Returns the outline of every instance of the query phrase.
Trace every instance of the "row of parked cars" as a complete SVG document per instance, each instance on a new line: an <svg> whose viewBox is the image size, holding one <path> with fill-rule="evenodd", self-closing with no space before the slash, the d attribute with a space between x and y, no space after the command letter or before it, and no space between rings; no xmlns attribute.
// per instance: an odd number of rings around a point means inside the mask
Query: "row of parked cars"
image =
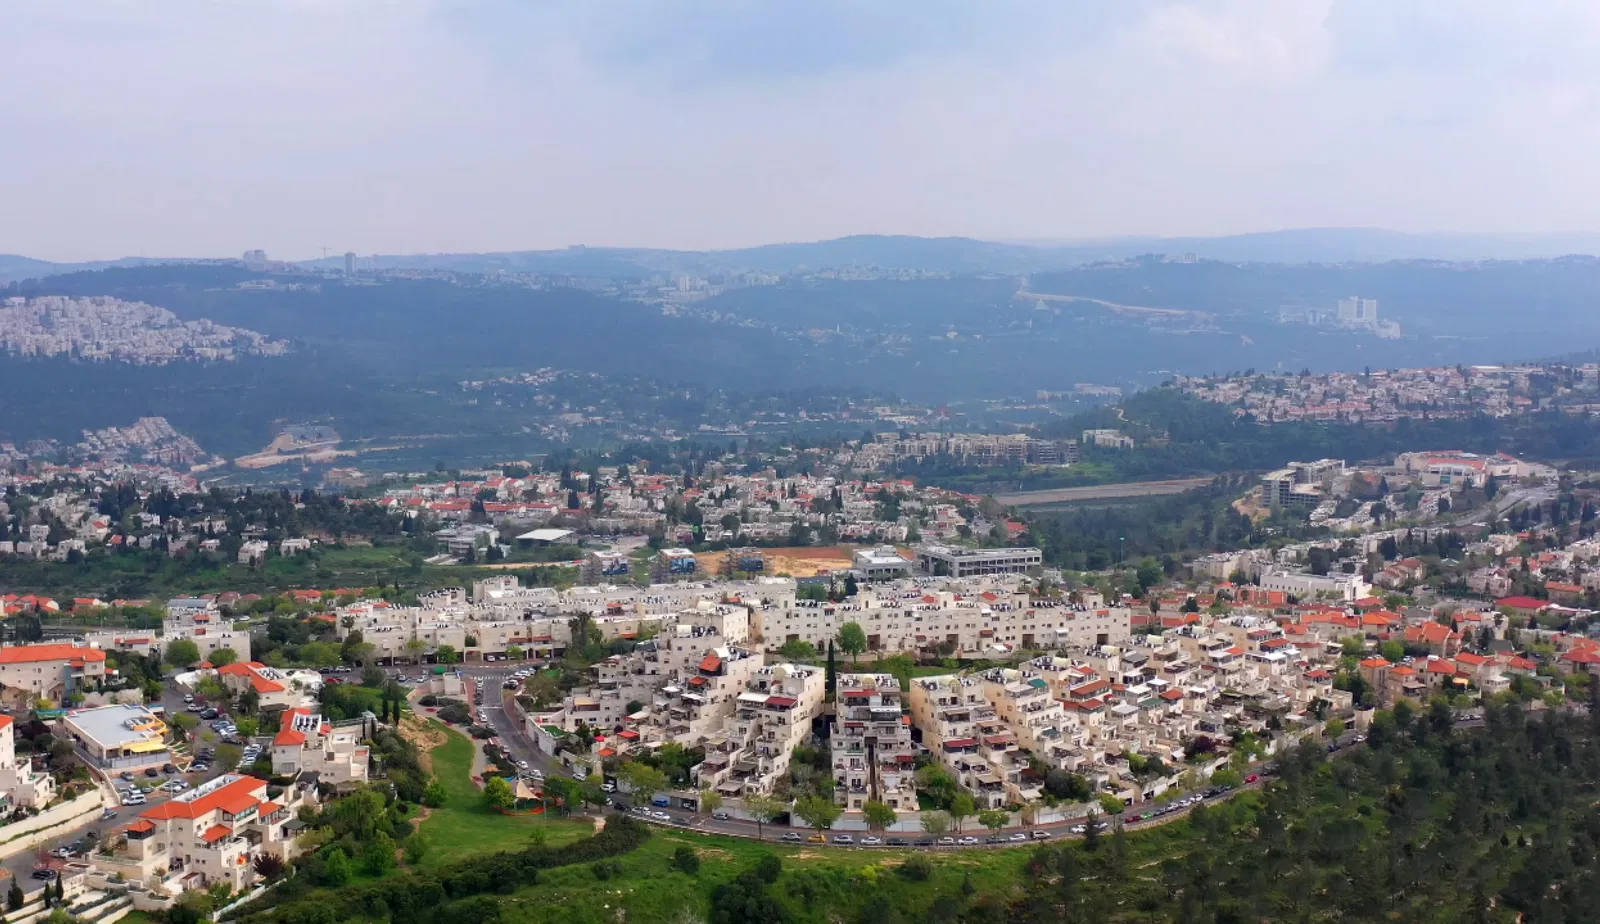
<svg viewBox="0 0 1600 924"><path fill-rule="evenodd" d="M900 837L881 838L875 835L865 835L858 839L852 834L836 834L830 839L819 833L806 836L796 832L786 832L779 839L788 842L831 843L838 846L939 847L974 846L981 843L994 844L1017 843L1046 840L1051 837L1050 831L1036 830L1031 832L1015 832L1009 835L991 835L982 839L972 835L960 836L925 837L914 840Z"/></svg>

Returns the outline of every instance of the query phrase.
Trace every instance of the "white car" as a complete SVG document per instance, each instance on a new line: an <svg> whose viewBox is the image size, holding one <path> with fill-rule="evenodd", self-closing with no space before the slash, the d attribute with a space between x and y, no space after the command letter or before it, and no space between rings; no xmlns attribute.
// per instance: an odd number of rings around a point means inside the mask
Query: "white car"
<svg viewBox="0 0 1600 924"><path fill-rule="evenodd" d="M667 822L672 820L671 816L665 812L659 811L651 811L650 816L652 819L659 821Z"/></svg>
<svg viewBox="0 0 1600 924"><path fill-rule="evenodd" d="M979 842L977 838L969 835L970 836L965 836L959 839L958 843L965 846L970 846L978 844Z"/></svg>
<svg viewBox="0 0 1600 924"><path fill-rule="evenodd" d="M517 765L519 769L525 770L529 769L529 763L525 760L518 760Z"/></svg>
<svg viewBox="0 0 1600 924"><path fill-rule="evenodd" d="M869 835L864 837L859 841L862 846L879 846L882 842L880 838L876 836Z"/></svg>

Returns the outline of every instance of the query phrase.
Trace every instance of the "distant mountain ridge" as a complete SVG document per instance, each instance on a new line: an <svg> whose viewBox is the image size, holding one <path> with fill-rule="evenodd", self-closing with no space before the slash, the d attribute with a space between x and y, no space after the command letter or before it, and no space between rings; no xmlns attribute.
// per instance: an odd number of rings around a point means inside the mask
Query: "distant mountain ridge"
<svg viewBox="0 0 1600 924"><path fill-rule="evenodd" d="M870 266L895 271L965 274L1023 274L1067 269L1085 264L1155 253L1239 263L1378 263L1400 260L1482 261L1548 258L1572 254L1600 254L1600 232L1500 233L1411 233L1368 228L1303 228L1208 237L1131 237L1094 240L1007 242L970 238L864 234L813 242L777 243L737 249L706 251L576 246L555 250L362 256L363 264L380 269L426 269L471 272L505 271L616 278L640 278L658 274L777 273ZM55 263L17 255L0 255L0 283L85 270L207 258L134 258L78 263ZM306 267L335 269L343 266L343 256L301 262Z"/></svg>

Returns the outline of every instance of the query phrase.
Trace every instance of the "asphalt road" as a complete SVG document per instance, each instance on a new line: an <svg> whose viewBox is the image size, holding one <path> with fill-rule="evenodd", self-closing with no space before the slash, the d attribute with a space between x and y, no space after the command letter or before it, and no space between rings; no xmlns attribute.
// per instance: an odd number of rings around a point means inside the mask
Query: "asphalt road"
<svg viewBox="0 0 1600 924"><path fill-rule="evenodd" d="M1161 480L1063 488L1022 491L995 495L995 500L1004 505L1026 506L1100 499L1121 498L1175 494L1210 484L1214 477Z"/></svg>

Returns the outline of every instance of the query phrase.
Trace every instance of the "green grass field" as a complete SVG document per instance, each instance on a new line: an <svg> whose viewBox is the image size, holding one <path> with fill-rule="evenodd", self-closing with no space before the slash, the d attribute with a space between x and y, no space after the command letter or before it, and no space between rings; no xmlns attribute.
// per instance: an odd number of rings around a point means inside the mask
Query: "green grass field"
<svg viewBox="0 0 1600 924"><path fill-rule="evenodd" d="M446 789L447 801L443 807L432 811L420 828L430 843L430 850L423 860L424 866L447 862L469 854L521 848L536 829L544 832L548 843L558 844L575 840L593 831L588 822L562 819L549 819L536 815L505 815L489 810L471 776L473 747L467 738L452 730L445 744L431 752L435 775ZM444 724L435 722L435 727L445 730Z"/></svg>

